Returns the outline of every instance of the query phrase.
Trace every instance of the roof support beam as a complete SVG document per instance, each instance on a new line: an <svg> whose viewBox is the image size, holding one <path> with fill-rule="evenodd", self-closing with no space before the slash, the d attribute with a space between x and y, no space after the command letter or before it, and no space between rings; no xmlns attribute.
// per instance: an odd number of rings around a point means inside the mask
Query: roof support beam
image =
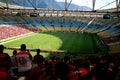
<svg viewBox="0 0 120 80"><path fill-rule="evenodd" d="M94 18L90 21L89 22L81 31L82 32L84 32L89 26L95 19L97 17Z"/></svg>
<svg viewBox="0 0 120 80"><path fill-rule="evenodd" d="M67 11L67 0L65 0L65 11Z"/></svg>
<svg viewBox="0 0 120 80"><path fill-rule="evenodd" d="M8 2L9 4L9 0L5 0L6 4L6 8L9 9Z"/></svg>
<svg viewBox="0 0 120 80"><path fill-rule="evenodd" d="M120 4L120 0L116 0L116 12L120 11L119 10Z"/></svg>
<svg viewBox="0 0 120 80"><path fill-rule="evenodd" d="M96 0L92 0L93 5L92 3L93 8L92 11L95 11L95 4Z"/></svg>

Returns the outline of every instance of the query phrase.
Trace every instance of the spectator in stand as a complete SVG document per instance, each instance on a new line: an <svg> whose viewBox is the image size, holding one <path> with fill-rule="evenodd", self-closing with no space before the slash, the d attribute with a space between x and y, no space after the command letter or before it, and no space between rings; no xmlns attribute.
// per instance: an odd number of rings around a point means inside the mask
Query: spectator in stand
<svg viewBox="0 0 120 80"><path fill-rule="evenodd" d="M43 65L44 59L42 55L40 55L41 50L39 49L36 50L37 53L34 57L33 61L35 66L34 66L32 70L28 76L26 76L25 80L44 80L46 77L46 68L44 63Z"/></svg>
<svg viewBox="0 0 120 80"><path fill-rule="evenodd" d="M17 50L13 50L13 55L11 57L11 67L13 74L14 75L18 76L18 67L17 62L15 58L17 53Z"/></svg>
<svg viewBox="0 0 120 80"><path fill-rule="evenodd" d="M81 78L84 80L96 80L95 76L93 74L90 70L90 65L88 61L86 61L86 63L85 61L79 69L80 74L81 72Z"/></svg>
<svg viewBox="0 0 120 80"><path fill-rule="evenodd" d="M79 80L79 75L76 71L75 73L76 66L74 62L70 62L68 63L69 71L67 75L68 79L71 80Z"/></svg>
<svg viewBox="0 0 120 80"><path fill-rule="evenodd" d="M55 66L55 74L57 78L57 80L69 80L67 76L68 72L69 72L69 68L67 64L64 62L58 62Z"/></svg>
<svg viewBox="0 0 120 80"><path fill-rule="evenodd" d="M37 66L38 67L34 67L31 71L28 76L25 77L25 80L45 80L46 76L46 68L45 67L41 67Z"/></svg>
<svg viewBox="0 0 120 80"><path fill-rule="evenodd" d="M105 79L108 80L115 80L115 76L113 68L114 68L114 64L113 63L109 63L108 66L107 71L106 69Z"/></svg>
<svg viewBox="0 0 120 80"><path fill-rule="evenodd" d="M10 80L8 78L8 74L6 72L0 71L0 80Z"/></svg>
<svg viewBox="0 0 120 80"><path fill-rule="evenodd" d="M4 50L4 46L2 45L0 45L0 80L7 80L8 76L8 72L10 68L10 61L11 63L10 56L8 54L3 52Z"/></svg>
<svg viewBox="0 0 120 80"><path fill-rule="evenodd" d="M33 61L36 65L37 63L37 66L39 66L43 63L44 59L42 55L40 55L41 50L39 49L36 50L37 53L34 57Z"/></svg>
<svg viewBox="0 0 120 80"><path fill-rule="evenodd" d="M26 50L26 45L25 44L21 44L21 48L20 49L21 51L16 54L16 58L18 65L18 71L20 76L25 76L31 71L32 67L32 57L30 53Z"/></svg>

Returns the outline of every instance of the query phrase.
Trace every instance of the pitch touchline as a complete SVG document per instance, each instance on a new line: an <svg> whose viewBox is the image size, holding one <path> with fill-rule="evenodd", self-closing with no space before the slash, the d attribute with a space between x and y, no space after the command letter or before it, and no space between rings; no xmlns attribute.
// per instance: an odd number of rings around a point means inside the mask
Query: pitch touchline
<svg viewBox="0 0 120 80"><path fill-rule="evenodd" d="M2 42L0 42L0 44L4 44L10 42L24 38L31 36L30 34L34 35L36 34L30 33L29 34L25 34L12 38L14 39L10 38L13 39L8 41Z"/></svg>

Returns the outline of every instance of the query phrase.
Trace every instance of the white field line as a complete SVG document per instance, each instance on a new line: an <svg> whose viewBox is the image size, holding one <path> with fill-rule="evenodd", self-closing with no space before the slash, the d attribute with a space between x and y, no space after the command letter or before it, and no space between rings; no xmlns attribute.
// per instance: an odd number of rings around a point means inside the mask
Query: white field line
<svg viewBox="0 0 120 80"><path fill-rule="evenodd" d="M7 39L3 40L0 41L0 44L4 44L10 42L20 39L33 35L34 35L32 31L31 33L21 35ZM10 40L9 41L9 39L10 39Z"/></svg>

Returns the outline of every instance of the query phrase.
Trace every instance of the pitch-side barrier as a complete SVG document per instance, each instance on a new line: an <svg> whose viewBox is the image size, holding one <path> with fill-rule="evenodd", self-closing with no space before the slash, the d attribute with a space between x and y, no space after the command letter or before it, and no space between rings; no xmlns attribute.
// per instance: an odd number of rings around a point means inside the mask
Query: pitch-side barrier
<svg viewBox="0 0 120 80"><path fill-rule="evenodd" d="M65 53L67 51L61 50L41 50L41 52L50 53ZM5 47L5 49L12 50L20 50L20 48L15 48L9 47ZM36 49L32 49L28 48L27 50L35 52L38 50Z"/></svg>

